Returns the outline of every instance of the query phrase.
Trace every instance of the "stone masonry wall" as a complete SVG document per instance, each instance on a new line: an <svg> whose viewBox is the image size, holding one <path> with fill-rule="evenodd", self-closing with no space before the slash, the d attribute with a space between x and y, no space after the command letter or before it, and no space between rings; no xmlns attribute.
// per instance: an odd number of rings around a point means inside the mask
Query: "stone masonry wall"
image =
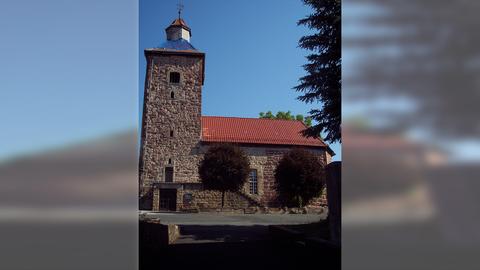
<svg viewBox="0 0 480 270"><path fill-rule="evenodd" d="M163 55L149 54L147 58L147 76L145 86L142 139L142 151L140 167L140 185L141 195L147 193L154 182L164 181L165 166L172 166L174 170L174 176L175 182L186 182L195 181L197 174L197 168L200 157L197 152L201 131L201 92L203 68L203 58L197 55ZM169 72L180 72L180 84L174 84L169 82ZM173 130L173 137L170 136Z"/></svg>
<svg viewBox="0 0 480 270"><path fill-rule="evenodd" d="M265 148L265 155L266 159L264 163L258 166L263 165L263 192L262 197L260 201L263 205L270 207L280 207L280 203L278 197L278 195L275 190L275 172L276 168L284 153L288 152L291 148L282 148L278 149L274 148ZM319 160L324 166L327 164L328 156L323 150L310 150L316 155ZM311 202L309 206L326 206L326 194L324 191L321 196L315 199Z"/></svg>
<svg viewBox="0 0 480 270"><path fill-rule="evenodd" d="M225 198L225 208L236 209L251 207L253 206L280 207L275 187L275 170L277 165L284 153L290 150L290 148L266 147L242 147L249 157L250 167L257 170L258 194L249 194L249 183L247 181L240 193L233 193L227 192ZM200 209L208 209L219 208L221 204L221 192L205 190L200 185L195 189L182 189L177 192L177 207L179 210ZM317 207L326 206L326 191L324 191L321 196L315 199L310 203L309 207ZM312 150L323 164L326 164L328 156L323 150ZM191 196L191 200L188 204L184 205L184 195ZM204 145L200 149L200 153L207 151L208 147ZM198 176L193 179L199 181Z"/></svg>

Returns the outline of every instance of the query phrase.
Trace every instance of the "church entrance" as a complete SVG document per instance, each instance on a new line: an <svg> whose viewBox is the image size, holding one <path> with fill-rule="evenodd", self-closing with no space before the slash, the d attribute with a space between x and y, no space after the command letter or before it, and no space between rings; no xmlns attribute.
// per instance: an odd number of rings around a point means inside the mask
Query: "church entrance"
<svg viewBox="0 0 480 270"><path fill-rule="evenodd" d="M176 189L160 189L159 200L159 209L162 211L176 211L176 207L177 191Z"/></svg>

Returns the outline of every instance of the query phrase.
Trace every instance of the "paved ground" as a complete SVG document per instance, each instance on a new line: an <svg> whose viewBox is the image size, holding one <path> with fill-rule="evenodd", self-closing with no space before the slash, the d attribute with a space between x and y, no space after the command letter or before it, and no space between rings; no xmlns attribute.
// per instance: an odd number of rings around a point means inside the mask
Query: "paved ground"
<svg viewBox="0 0 480 270"><path fill-rule="evenodd" d="M291 225L315 223L326 218L326 215L310 214L243 214L221 213L164 213L142 212L148 218L158 218L164 224L174 224L179 225L180 231L180 237L175 244L192 244L222 242L240 242L263 241L269 239L270 235L268 229L268 225Z"/></svg>
<svg viewBox="0 0 480 270"><path fill-rule="evenodd" d="M140 241L140 252L139 257L140 269L157 269L162 268L191 269L196 268L211 269L304 269L311 268L312 262L317 263L326 269L340 269L340 254L314 248L307 245L299 245L288 240L274 238L268 229L268 225L289 225L313 223L324 219L326 215L308 214L248 214L204 213L185 214L181 213L146 213L147 218L158 218L163 224L175 224L179 225L181 236L173 245L150 249L143 249Z"/></svg>
<svg viewBox="0 0 480 270"><path fill-rule="evenodd" d="M269 240L270 236L268 226L257 225L243 226L221 225L179 225L180 232L180 236L174 244L197 244L204 243L227 242L245 242Z"/></svg>
<svg viewBox="0 0 480 270"><path fill-rule="evenodd" d="M283 225L304 224L316 222L326 218L326 214L247 214L239 214L217 213L164 213L142 212L148 218L158 218L164 224L191 225L232 225L236 226L271 225Z"/></svg>

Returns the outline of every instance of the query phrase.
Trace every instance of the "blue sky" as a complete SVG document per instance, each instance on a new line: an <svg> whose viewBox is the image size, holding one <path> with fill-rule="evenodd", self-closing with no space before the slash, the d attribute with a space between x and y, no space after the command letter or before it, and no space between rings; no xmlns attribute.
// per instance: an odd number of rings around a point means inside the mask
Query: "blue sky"
<svg viewBox="0 0 480 270"><path fill-rule="evenodd" d="M177 16L176 9L177 0L148 1L122 0L45 0L0 1L0 34L2 38L0 45L0 121L4 127L0 133L0 161L20 155L52 149L129 129L137 128L139 116L139 95L143 90L145 71L143 49L156 46L165 40L164 28ZM290 110L294 113L306 114L311 107L296 100L297 94L291 89L304 72L301 66L307 53L297 48L297 40L309 30L296 26L296 21L308 13L309 9L301 4L301 0L281 1L248 1L184 0L185 9L183 16L192 29L192 44L207 54L206 63L206 79L203 91L203 114L210 115L257 117L260 111ZM339 145L332 145L334 150L340 159Z"/></svg>
<svg viewBox="0 0 480 270"><path fill-rule="evenodd" d="M290 110L295 114L306 114L315 104L306 104L296 100L298 94L292 89L304 73L302 66L305 62L305 56L308 52L297 47L298 38L310 32L306 28L297 26L296 22L310 12L310 8L303 6L301 0L283 1L268 0L260 1L225 1L207 0L201 1L183 0L184 9L182 17L192 29L192 37L191 42L197 49L206 53L205 83L203 88L202 115L257 117L260 111ZM141 89L140 104L143 93L146 63L142 49L159 46L166 38L164 30L177 16L177 0L160 1L154 0L140 0L139 46L140 72L139 89ZM334 159L341 159L340 144L333 144L332 148L337 154Z"/></svg>
<svg viewBox="0 0 480 270"><path fill-rule="evenodd" d="M138 70L138 1L96 0L69 1L59 0L38 1L34 0L0 1L0 103L0 120L2 127L0 134L0 159L8 159L18 155L47 150L113 133L130 128L136 128L138 116L137 100Z"/></svg>

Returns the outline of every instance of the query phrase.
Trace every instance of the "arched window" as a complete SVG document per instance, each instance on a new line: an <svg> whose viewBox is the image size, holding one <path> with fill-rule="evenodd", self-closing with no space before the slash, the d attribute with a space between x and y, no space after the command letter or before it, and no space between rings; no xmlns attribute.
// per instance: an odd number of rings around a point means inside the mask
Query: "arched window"
<svg viewBox="0 0 480 270"><path fill-rule="evenodd" d="M175 97L175 95L173 91L171 93L171 99L174 99Z"/></svg>
<svg viewBox="0 0 480 270"><path fill-rule="evenodd" d="M170 130L170 137L174 137L174 131L172 130Z"/></svg>
<svg viewBox="0 0 480 270"><path fill-rule="evenodd" d="M176 72L170 72L169 77L169 82L175 84L181 83L180 82L180 73Z"/></svg>

